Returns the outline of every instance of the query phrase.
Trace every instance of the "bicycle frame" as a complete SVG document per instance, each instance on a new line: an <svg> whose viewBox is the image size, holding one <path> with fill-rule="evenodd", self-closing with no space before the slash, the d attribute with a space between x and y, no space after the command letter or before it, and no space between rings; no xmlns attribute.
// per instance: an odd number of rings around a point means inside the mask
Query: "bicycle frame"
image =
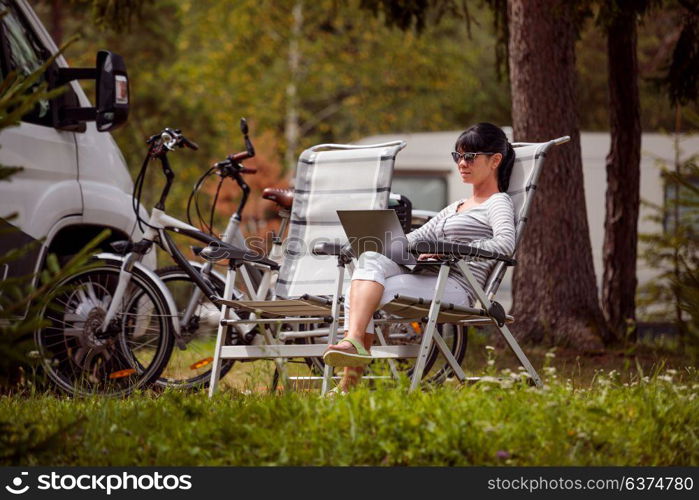
<svg viewBox="0 0 699 500"><path fill-rule="evenodd" d="M167 156L164 154L159 156L166 179L159 201L152 210L144 232L144 238L133 245L133 249L124 257L117 287L102 324L101 331L106 332L108 325L115 317L131 278L131 270L152 247L154 243L159 245L185 272L197 286L186 310L186 321L190 319L201 293L205 294L210 301L220 308L221 298L207 281L206 276L213 266L208 262L200 272L194 268L177 247L168 233L170 231L190 237L207 245L215 245L223 243L236 243L247 249L239 228L240 214L249 189L244 189L245 197L238 210L230 219L223 240L202 232L195 227L165 213L165 203L174 178ZM263 271L259 285L256 290L252 279L245 266L240 268L249 295L253 298L266 297L270 290L273 271L267 267L248 262L246 266ZM174 318L178 316L172 295L166 287L161 287L167 291L165 295ZM181 322L172 321L176 338L179 342L181 335Z"/></svg>
<svg viewBox="0 0 699 500"><path fill-rule="evenodd" d="M239 271L248 294L252 300L262 300L270 294L274 297L274 289L273 284L278 273L271 271L268 267L252 263L246 263ZM240 229L241 218L240 213L241 207L230 218L225 231L220 238L221 242L234 245L243 248L248 248ZM208 235L194 228L175 219L179 223L187 227L179 227L171 226L175 232L186 235L194 239L210 244L220 240L214 240ZM182 325L188 324L202 296L202 288L196 287L191 295L180 322ZM206 262L201 268L200 274L207 277L213 268L212 262ZM258 269L263 274L256 284L249 270ZM178 265L183 266L178 260ZM191 266L188 261L186 265Z"/></svg>
<svg viewBox="0 0 699 500"><path fill-rule="evenodd" d="M196 304L203 292L212 303L220 307L221 298L206 280L205 275L213 269L211 263L206 263L201 272L194 268L174 243L168 232L172 232L185 235L208 245L215 245L222 242L227 243L234 243L241 240L244 245L239 228L239 221L232 217L227 230L225 241L209 235L186 223L168 215L161 209L153 208L142 240L134 245L134 250L124 257L118 284L102 325L102 331L106 331L107 326L116 315L118 308L130 281L132 267L141 261L144 255L151 249L153 245L158 243L164 251L168 253L197 286L186 311L189 317L182 322L173 322L176 337L180 338L181 326L190 318ZM256 300L261 297L265 297L270 290L273 271L266 267L252 263L246 263L262 271L263 275L259 287L255 288L244 266L241 270L249 295ZM166 296L169 302L175 304L171 294L168 289Z"/></svg>
<svg viewBox="0 0 699 500"><path fill-rule="evenodd" d="M248 294L252 300L261 300L270 296L273 300L275 296L274 287L278 273L270 271L268 267L257 265L253 263L247 263L239 269ZM250 193L250 189L239 172L233 172L230 176L235 180L243 193L242 198L236 210L229 219L226 229L220 237L220 241L242 248L248 248L240 228L243 211ZM202 289L197 286L191 295L180 322L184 325L188 324L202 296ZM278 236L273 239L273 246L269 258L281 264L282 256L282 239ZM202 233L191 226L180 228L180 232L200 241ZM207 277L213 268L213 263L207 262L201 268L201 274ZM289 219L289 214L287 210L286 214L281 214L283 219L279 235L283 234ZM262 270L262 276L255 276L251 271L257 269Z"/></svg>

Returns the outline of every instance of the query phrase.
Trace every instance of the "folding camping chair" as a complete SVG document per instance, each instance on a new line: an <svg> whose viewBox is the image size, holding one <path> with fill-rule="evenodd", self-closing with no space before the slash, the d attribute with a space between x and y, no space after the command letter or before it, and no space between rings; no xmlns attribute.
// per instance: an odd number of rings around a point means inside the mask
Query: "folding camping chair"
<svg viewBox="0 0 699 500"><path fill-rule="evenodd" d="M434 296L431 302L421 299L398 295L389 303L383 306L383 310L403 321L427 316L427 324L410 387L413 391L419 384L430 347L434 341L461 383L467 379L465 375L435 328L437 323L449 323L472 326L494 325L503 336L536 387L543 386L540 378L506 325L515 319L506 313L500 304L493 300L508 266L512 266L517 263L509 256L488 252L466 245L447 242L416 242L410 250L417 254L424 253L441 254L449 256L441 262ZM548 150L553 146L570 141L569 135L543 143L514 143L516 156L508 191L515 209L516 249L521 239L528 217L539 174ZM475 292L479 307L466 307L441 303L444 287L450 272L454 267L464 276ZM478 284L466 262L474 259L489 259L497 262L486 283L485 290Z"/></svg>
<svg viewBox="0 0 699 500"><path fill-rule="evenodd" d="M320 357L327 344L283 345L279 335L282 325L298 325L329 324L320 332L296 332L296 336L328 336L331 342L335 342L341 307L341 300L348 282L345 278L347 265L352 266L349 256L322 256L311 251L315 244L330 243L341 247L348 241L335 211L343 209L384 209L388 207L395 156L407 145L403 140L373 145L346 145L324 144L306 150L300 155L295 179L294 196L283 262L274 287L272 300L223 300L222 315L214 357L210 395L216 391L221 359L275 359L278 371L285 380L283 358ZM262 325L266 344L260 345L227 346L222 343L227 326L244 323ZM229 299L237 267L242 263L232 258L229 263L224 299ZM202 257L222 260L235 254L219 247L214 251L202 252ZM237 309L252 313L251 317L244 320L234 316ZM402 355L401 348L395 347L392 354L395 358ZM329 367L326 367L324 392L327 388ZM271 333L265 325L275 326L275 332ZM285 338L295 336L287 333Z"/></svg>

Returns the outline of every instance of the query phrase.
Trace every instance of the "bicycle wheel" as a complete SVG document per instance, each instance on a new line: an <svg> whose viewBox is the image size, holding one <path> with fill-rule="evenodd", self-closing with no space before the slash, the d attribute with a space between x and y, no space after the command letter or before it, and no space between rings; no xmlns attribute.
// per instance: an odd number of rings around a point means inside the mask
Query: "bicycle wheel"
<svg viewBox="0 0 699 500"><path fill-rule="evenodd" d="M159 269L155 271L171 292L178 310L181 329L181 339L184 349L175 346L168 362L156 384L165 387L175 387L185 389L198 389L207 387L210 381L220 313L218 307L212 303L202 294L193 309L193 314L186 324L182 324L182 319L192 296L197 288L187 273L176 265ZM229 327L224 344L231 345L246 333L242 327ZM218 274L211 273L208 277L216 292L222 297L226 283ZM222 358L220 377L224 377L234 365L235 360ZM198 271L202 265L195 265ZM241 317L249 314L239 313ZM240 292L233 292L240 296Z"/></svg>
<svg viewBox="0 0 699 500"><path fill-rule="evenodd" d="M172 349L171 324L166 300L159 288L145 273L135 268L115 317L103 332L102 324L119 280L120 264L111 262L99 262L97 266L66 278L55 287L56 295L42 307L41 316L50 323L35 332L35 339L43 367L51 380L62 390L74 395L100 394L122 396L153 382L163 369Z"/></svg>
<svg viewBox="0 0 699 500"><path fill-rule="evenodd" d="M391 324L383 327L382 331L388 345L401 345L420 344L426 323L418 322ZM429 352L422 378L429 383L440 383L453 374L453 370L445 361L444 357L440 355L438 348L434 344ZM459 364L464 360L467 344L467 334L463 326L438 324L437 328ZM399 359L395 361L399 372L411 378L416 359ZM313 371L319 374L323 372L324 364L322 358L307 358L307 363ZM378 360L369 364L369 371L385 373L390 373L384 367L388 361ZM305 343L328 343L328 336L304 338Z"/></svg>

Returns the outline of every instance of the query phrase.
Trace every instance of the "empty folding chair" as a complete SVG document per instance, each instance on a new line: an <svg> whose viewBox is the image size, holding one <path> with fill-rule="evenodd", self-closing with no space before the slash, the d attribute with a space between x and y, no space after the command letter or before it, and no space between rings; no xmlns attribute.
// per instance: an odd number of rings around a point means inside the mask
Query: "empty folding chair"
<svg viewBox="0 0 699 500"><path fill-rule="evenodd" d="M327 344L303 345L282 345L279 340L279 331L282 325L317 324L326 323L330 326L320 333L335 343L340 313L340 301L346 287L345 266L352 261L348 256L313 255L312 248L318 244L327 243L340 247L348 242L335 211L345 209L384 209L388 206L395 156L407 145L403 140L373 145L319 145L303 152L299 159L295 180L294 196L283 262L276 283L274 300L243 301L225 299L215 352L210 395L216 391L221 358L244 359L272 358L278 360L278 369L283 368L279 360L284 358L321 356ZM226 346L222 341L227 326L242 323L256 323L262 326L266 342L260 345ZM238 262L232 258L227 279L227 294L234 279ZM251 319L231 318L232 309L250 311L253 315ZM214 256L217 260L227 258L226 250L218 248ZM398 346L386 356L398 357L401 353ZM266 325L274 326L277 332L271 333Z"/></svg>

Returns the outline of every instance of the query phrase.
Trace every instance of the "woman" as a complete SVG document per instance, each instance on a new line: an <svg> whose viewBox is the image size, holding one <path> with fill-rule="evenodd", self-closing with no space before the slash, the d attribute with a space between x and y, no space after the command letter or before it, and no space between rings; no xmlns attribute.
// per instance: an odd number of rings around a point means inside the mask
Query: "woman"
<svg viewBox="0 0 699 500"><path fill-rule="evenodd" d="M463 182L474 185L471 198L461 200L448 206L426 224L407 235L409 241L429 240L450 240L509 255L513 254L515 243L514 210L511 199L506 193L515 157L514 150L501 129L489 123L479 123L464 131L457 140L452 156L458 167ZM344 393L357 382L366 364L372 361L368 351L374 340L373 313L397 294L432 299L437 278L436 271L427 269L413 272L377 252L365 252L360 257L345 302L345 337L337 344L329 346L323 356L327 365L347 367L338 389ZM472 305L475 295L461 273L452 272L445 287L443 301L460 305ZM494 265L494 260L468 263L480 286L484 285L488 275ZM425 260L436 256L421 254L418 260Z"/></svg>

